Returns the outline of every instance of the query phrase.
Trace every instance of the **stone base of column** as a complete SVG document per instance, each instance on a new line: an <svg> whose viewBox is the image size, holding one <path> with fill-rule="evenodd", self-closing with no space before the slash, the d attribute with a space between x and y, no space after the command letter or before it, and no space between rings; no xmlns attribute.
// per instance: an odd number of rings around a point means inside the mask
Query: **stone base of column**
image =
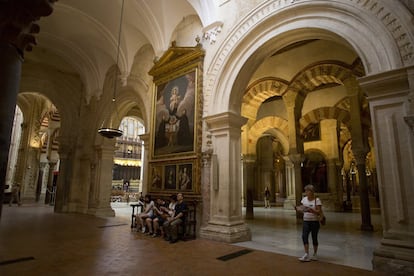
<svg viewBox="0 0 414 276"><path fill-rule="evenodd" d="M247 225L243 221L241 224L231 225L230 226L226 225L221 225L209 223L208 225L200 229L200 237L205 239L223 242L230 243L249 241L251 240L251 232Z"/></svg>
<svg viewBox="0 0 414 276"><path fill-rule="evenodd" d="M98 207L94 208L89 208L87 212L87 214L88 214L100 217L114 217L115 215L115 211L110 207Z"/></svg>
<svg viewBox="0 0 414 276"><path fill-rule="evenodd" d="M376 271L385 273L387 275L414 275L414 247L412 247L385 245L381 244L379 248L374 251L374 256L372 261L373 265L373 270Z"/></svg>

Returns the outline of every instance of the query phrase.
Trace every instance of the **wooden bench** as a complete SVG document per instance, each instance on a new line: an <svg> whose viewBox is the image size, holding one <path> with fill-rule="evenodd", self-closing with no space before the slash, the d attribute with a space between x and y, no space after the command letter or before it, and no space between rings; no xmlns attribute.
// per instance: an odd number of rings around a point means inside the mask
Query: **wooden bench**
<svg viewBox="0 0 414 276"><path fill-rule="evenodd" d="M184 222L179 229L179 235L182 240L187 240L196 239L196 228L197 222L196 218L197 210L197 200L190 200L188 201L184 200L187 206L187 210L185 213L185 218ZM143 211L143 204L129 204L132 208L131 221L131 230L136 228L136 215ZM167 204L171 201L169 197L160 196L154 195L156 196L152 196L153 199L160 198L164 200ZM135 207L136 209L138 211L135 211Z"/></svg>
<svg viewBox="0 0 414 276"><path fill-rule="evenodd" d="M131 230L135 228L136 228L136 215L143 211L143 204L139 203L136 204L130 204L131 208L132 206L131 223ZM135 212L135 207L137 211Z"/></svg>

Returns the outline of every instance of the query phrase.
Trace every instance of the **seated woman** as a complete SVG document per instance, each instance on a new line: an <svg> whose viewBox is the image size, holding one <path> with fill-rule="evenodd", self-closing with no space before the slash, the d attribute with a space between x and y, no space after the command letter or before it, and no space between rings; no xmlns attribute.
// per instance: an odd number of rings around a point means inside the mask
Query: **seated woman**
<svg viewBox="0 0 414 276"><path fill-rule="evenodd" d="M171 199L170 203L167 205L161 206L160 205L158 214L154 220L152 221L154 229L154 232L152 236L155 237L158 235L159 230L161 235L163 238L164 234L163 227L161 227L164 223L169 218L174 215L175 205L177 201L177 196L175 195L171 195L170 199Z"/></svg>
<svg viewBox="0 0 414 276"><path fill-rule="evenodd" d="M145 195L144 200L144 208L143 212L142 212L137 215L136 216L137 225L137 229L141 228L141 232L144 233L146 232L146 228L144 224L144 221L148 218L153 216L154 212L154 201L151 200L151 195Z"/></svg>
<svg viewBox="0 0 414 276"><path fill-rule="evenodd" d="M153 209L153 215L151 216L146 218L146 220L145 220L149 235L155 235L155 237L158 230L156 227L156 225L158 221L158 217L162 216L163 214L164 213L162 208L166 208L168 205L166 201L160 198L157 198L156 203ZM153 227L154 225L154 230L156 231L153 231Z"/></svg>

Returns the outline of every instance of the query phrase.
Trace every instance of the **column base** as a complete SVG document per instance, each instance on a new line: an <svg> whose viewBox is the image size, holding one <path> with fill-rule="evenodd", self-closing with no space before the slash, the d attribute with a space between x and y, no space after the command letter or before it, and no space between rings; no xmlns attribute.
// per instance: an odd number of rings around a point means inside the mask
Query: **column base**
<svg viewBox="0 0 414 276"><path fill-rule="evenodd" d="M374 256L372 262L374 271L382 272L388 275L414 275L414 248L401 247L381 244L379 248L374 251Z"/></svg>
<svg viewBox="0 0 414 276"><path fill-rule="evenodd" d="M246 224L243 221L241 224L233 225L221 225L209 223L208 225L200 229L200 237L205 239L223 242L229 243L233 243L247 241L251 241L251 234L250 230Z"/></svg>
<svg viewBox="0 0 414 276"><path fill-rule="evenodd" d="M115 215L115 211L110 207L104 207L100 208L89 208L87 212L87 214L93 215L99 217L114 217Z"/></svg>

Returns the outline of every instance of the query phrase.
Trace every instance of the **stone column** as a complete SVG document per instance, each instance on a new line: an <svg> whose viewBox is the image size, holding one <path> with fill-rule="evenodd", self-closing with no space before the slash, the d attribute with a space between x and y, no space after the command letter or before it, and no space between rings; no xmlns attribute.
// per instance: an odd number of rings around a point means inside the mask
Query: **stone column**
<svg viewBox="0 0 414 276"><path fill-rule="evenodd" d="M303 191L303 187L301 173L301 164L304 157L303 152L304 154L303 142L300 136L299 129L300 131L299 123L299 119L301 115L301 109L303 102L303 97L299 93L292 91L288 91L283 97L284 102L286 106L288 118L289 132L289 152L288 157L291 162L291 169L290 180L293 182L287 185L294 185L294 197L295 205L300 205L302 197ZM297 211L297 218L298 220L302 218L302 215Z"/></svg>
<svg viewBox="0 0 414 276"><path fill-rule="evenodd" d="M337 193L337 178L338 180L337 174L336 159L328 159L327 162L327 176L328 188L328 192L333 195Z"/></svg>
<svg viewBox="0 0 414 276"><path fill-rule="evenodd" d="M301 164L303 160L304 156L301 154L292 154L287 157L291 160L293 167L293 169L291 166L292 174L291 172L292 178L292 182L294 189L294 198L295 204L296 206L301 205L301 203L303 192L303 186L301 174ZM296 212L297 221L298 220L302 220L303 214L299 212ZM293 208L292 205L291 208Z"/></svg>
<svg viewBox="0 0 414 276"><path fill-rule="evenodd" d="M44 0L34 1L30 0L14 1L0 1L0 92L0 156L0 203L3 203L4 194L3 192L6 179L9 149L13 123L14 114L21 75L21 68L23 60L23 54L24 50L31 50L35 42L34 33L39 33L39 25L32 23L38 20L42 16L47 16L51 14L53 10L52 5L58 0ZM1 219L2 204L0 204L0 217Z"/></svg>
<svg viewBox="0 0 414 276"><path fill-rule="evenodd" d="M70 182L72 178L72 162L73 152L72 145L74 144L72 138L68 137L59 137L59 148L58 150L60 163L59 174L57 178L57 183L55 197L55 206L54 208L55 212L68 212L68 207L70 188Z"/></svg>
<svg viewBox="0 0 414 276"><path fill-rule="evenodd" d="M3 93L0 93L0 141L1 139L0 148L0 203L3 202L4 195L3 191L5 187L6 176L7 172L8 158L10 143L10 139L12 132L14 114L17 98L17 94L19 87L21 67L23 60L17 51L16 48L9 44L0 41L0 89ZM0 204L0 217L1 219L2 204Z"/></svg>
<svg viewBox="0 0 414 276"><path fill-rule="evenodd" d="M97 163L95 169L95 178L93 182L93 187L91 187L89 198L88 214L91 214L97 216L102 216L106 217L115 216L115 212L112 208L110 204L110 198L112 186L112 180L113 160L115 149L114 141L109 139L104 139L102 145L96 148L97 153L98 157Z"/></svg>
<svg viewBox="0 0 414 276"><path fill-rule="evenodd" d="M373 129L376 163L382 220L383 238L378 248L374 251L373 266L374 270L379 270L391 275L395 273L396 269L403 274L408 275L414 274L414 207L412 198L414 197L413 181L414 177L414 137L413 126L404 120L414 116L414 66L409 67L369 76L359 79L361 87L368 96Z"/></svg>
<svg viewBox="0 0 414 276"><path fill-rule="evenodd" d="M361 100L362 94L358 83L354 78L350 78L344 81L347 90L348 97L350 101L350 106L351 128L350 130L352 139L352 151L354 155L358 171L359 188L361 219L361 230L366 231L373 231L373 227L371 223L371 219L370 210L368 189L365 171L366 171L366 166L365 162L368 151L369 153L368 136L368 130L362 126L361 113ZM356 182L353 182L355 187Z"/></svg>
<svg viewBox="0 0 414 276"><path fill-rule="evenodd" d="M142 194L144 195L147 193L149 185L148 180L148 176L150 176L152 172L149 172L149 159L150 149L149 151L150 145L150 134L149 133L140 135L140 138L143 142L143 149L144 147L143 154L143 158L142 166L144 166L140 169L145 173L142 174L143 178L141 179L142 189Z"/></svg>
<svg viewBox="0 0 414 276"><path fill-rule="evenodd" d="M253 200L254 188L255 178L256 160L256 156L251 154L246 154L243 156L244 178L244 182L246 186L246 219L254 219L254 208Z"/></svg>
<svg viewBox="0 0 414 276"><path fill-rule="evenodd" d="M200 229L200 237L230 243L251 240L251 235L250 230L242 219L241 192L241 182L240 161L241 147L240 142L241 130L241 126L246 123L245 119L233 113L227 112L207 117L205 119L213 138L214 153L217 157L218 172L217 183L212 183L210 191L211 198L210 207L210 219L207 226Z"/></svg>

